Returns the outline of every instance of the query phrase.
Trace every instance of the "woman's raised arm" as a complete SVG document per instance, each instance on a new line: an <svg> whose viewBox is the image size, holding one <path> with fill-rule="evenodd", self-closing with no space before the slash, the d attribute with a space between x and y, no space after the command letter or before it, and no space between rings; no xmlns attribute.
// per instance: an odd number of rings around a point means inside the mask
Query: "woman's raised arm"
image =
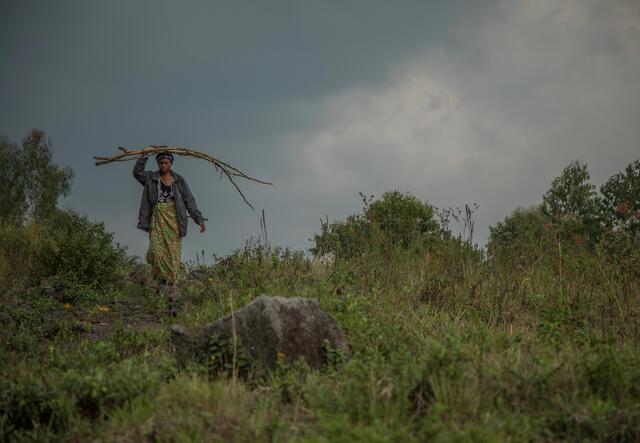
<svg viewBox="0 0 640 443"><path fill-rule="evenodd" d="M146 185L147 175L145 169L145 167L148 157L142 155L136 162L133 171L133 175L142 185Z"/></svg>

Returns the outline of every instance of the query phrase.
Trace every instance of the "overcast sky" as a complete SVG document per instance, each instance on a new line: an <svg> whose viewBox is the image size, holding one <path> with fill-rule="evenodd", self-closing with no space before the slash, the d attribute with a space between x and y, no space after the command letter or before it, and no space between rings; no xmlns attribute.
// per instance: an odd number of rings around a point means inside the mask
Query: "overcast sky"
<svg viewBox="0 0 640 443"><path fill-rule="evenodd" d="M118 145L137 148L152 144L181 145L208 152L256 176L274 182L273 188L244 183L243 189L258 211L252 213L227 182L221 181L207 162L179 156L172 167L186 178L204 215L210 220L203 235L192 221L183 244L183 260L193 260L197 251L222 254L243 246L246 239L259 233L258 212L265 209L271 243L307 249L323 218L340 219L361 209L359 192L378 196L388 189L407 191L441 208L477 202L476 240L485 243L490 227L517 207L538 204L550 183L572 159L586 161L597 186L640 156L640 2L633 0L429 1L117 1L1 1L0 8L0 133L18 142L32 126L44 130L53 143L55 162L74 169L72 192L59 205L74 208L106 226L131 253L144 257L149 236L136 228L141 187L131 174L133 162L96 167L92 156L115 154ZM146 167L156 168L153 158Z"/></svg>

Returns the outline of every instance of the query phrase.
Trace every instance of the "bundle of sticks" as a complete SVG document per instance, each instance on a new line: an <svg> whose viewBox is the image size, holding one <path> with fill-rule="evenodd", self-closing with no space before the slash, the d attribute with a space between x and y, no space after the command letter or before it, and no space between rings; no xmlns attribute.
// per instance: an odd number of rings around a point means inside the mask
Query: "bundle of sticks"
<svg viewBox="0 0 640 443"><path fill-rule="evenodd" d="M110 157L105 157L95 156L96 164L98 166L118 161L125 161L137 159L142 155L156 154L160 152L168 152L175 154L194 157L208 161L212 163L216 171L220 172L220 177L225 176L235 188L248 206L253 210L255 209L249 202L238 186L234 178L241 178L261 184L272 185L272 183L254 178L227 163L220 160L208 154L183 147L174 147L163 145L151 145L142 149L128 149L124 147L118 147L122 152Z"/></svg>

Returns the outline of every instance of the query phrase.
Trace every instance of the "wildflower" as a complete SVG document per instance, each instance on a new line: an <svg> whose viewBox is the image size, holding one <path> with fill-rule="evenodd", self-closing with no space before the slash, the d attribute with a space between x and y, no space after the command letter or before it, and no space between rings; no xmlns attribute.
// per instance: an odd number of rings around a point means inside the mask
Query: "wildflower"
<svg viewBox="0 0 640 443"><path fill-rule="evenodd" d="M72 305L68 303L65 303L63 307L67 310L72 308Z"/></svg>
<svg viewBox="0 0 640 443"><path fill-rule="evenodd" d="M281 352L277 352L277 361L278 363L282 363L284 362L285 354Z"/></svg>
<svg viewBox="0 0 640 443"><path fill-rule="evenodd" d="M111 309L107 306L99 306L97 310L103 313L107 313L110 312Z"/></svg>

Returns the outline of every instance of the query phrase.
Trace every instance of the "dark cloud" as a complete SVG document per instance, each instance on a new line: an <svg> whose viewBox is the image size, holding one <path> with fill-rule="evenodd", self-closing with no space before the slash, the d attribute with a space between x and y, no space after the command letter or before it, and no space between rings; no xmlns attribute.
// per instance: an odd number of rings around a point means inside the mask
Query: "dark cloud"
<svg viewBox="0 0 640 443"><path fill-rule="evenodd" d="M537 2L384 2L236 2L3 2L0 18L0 52L4 68L0 72L0 131L17 140L32 126L42 127L53 140L57 162L73 167L76 177L72 195L63 201L105 223L134 252L143 255L147 239L135 226L140 189L130 173L132 163L93 167L93 155L111 153L118 145L143 146L152 143L185 145L207 150L258 176L273 180L274 188L244 187L258 208L265 208L273 241L305 248L321 217L342 217L360 208L358 191L378 193L394 188L408 190L439 205L454 206L478 200L478 239L485 240L489 226L517 206L536 203L550 181L570 161L578 157L590 163L594 178L601 181L638 156L638 115L640 100L640 32L637 2L620 0L615 2L545 0ZM223 252L242 245L247 236L258 233L257 214L249 212L230 186L213 175L208 165L188 159L177 159L174 167L187 177L204 214L210 218L208 233L202 236L193 228L184 245L184 260L201 250Z"/></svg>

